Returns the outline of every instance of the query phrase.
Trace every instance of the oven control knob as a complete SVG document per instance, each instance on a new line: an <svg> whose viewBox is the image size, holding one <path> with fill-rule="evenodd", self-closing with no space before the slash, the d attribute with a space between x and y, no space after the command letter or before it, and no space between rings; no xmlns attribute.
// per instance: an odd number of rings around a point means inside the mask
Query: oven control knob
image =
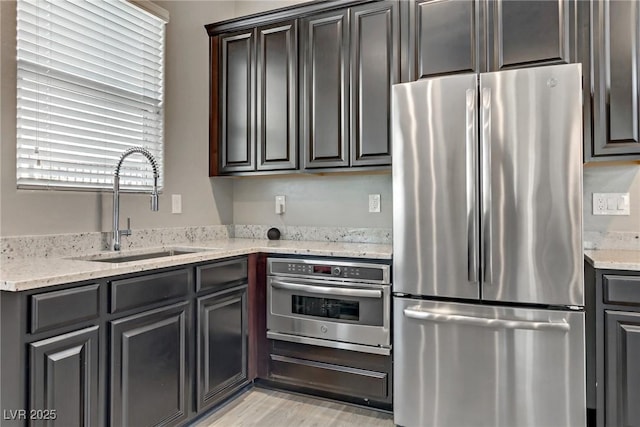
<svg viewBox="0 0 640 427"><path fill-rule="evenodd" d="M341 273L341 268L339 267L334 267L333 270L333 275L339 276Z"/></svg>

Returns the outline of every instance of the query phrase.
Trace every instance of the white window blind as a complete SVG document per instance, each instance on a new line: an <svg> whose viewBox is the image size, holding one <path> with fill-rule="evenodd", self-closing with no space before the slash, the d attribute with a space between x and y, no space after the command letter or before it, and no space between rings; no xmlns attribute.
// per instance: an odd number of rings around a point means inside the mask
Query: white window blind
<svg viewBox="0 0 640 427"><path fill-rule="evenodd" d="M37 187L91 189L112 188L113 173L120 156L128 147L143 146L156 157L161 171L159 185L163 184L163 120L165 21L125 1L113 0L17 0L17 187ZM145 190L151 187L153 178L151 167L143 156L136 154L125 159L121 172L121 188L128 190Z"/></svg>

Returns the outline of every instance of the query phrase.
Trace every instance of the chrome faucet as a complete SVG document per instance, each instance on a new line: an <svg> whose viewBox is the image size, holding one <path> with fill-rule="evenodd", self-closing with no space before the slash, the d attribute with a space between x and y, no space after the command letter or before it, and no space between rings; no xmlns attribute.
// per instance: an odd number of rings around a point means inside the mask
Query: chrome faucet
<svg viewBox="0 0 640 427"><path fill-rule="evenodd" d="M122 235L131 236L130 222L130 218L127 219L127 230L119 230L119 221L120 169L125 158L132 154L137 153L141 154L147 158L153 169L153 186L151 194L151 211L158 211L158 194L157 187L159 175L157 161L149 151L142 147L133 147L126 150L121 156L114 172L113 197L113 227L112 248L115 252L120 250L121 243L120 239Z"/></svg>

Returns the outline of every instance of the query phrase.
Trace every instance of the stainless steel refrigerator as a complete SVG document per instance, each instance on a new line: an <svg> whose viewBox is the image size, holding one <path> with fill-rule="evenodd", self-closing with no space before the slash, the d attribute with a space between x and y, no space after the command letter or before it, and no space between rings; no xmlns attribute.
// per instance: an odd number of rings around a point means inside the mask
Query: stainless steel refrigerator
<svg viewBox="0 0 640 427"><path fill-rule="evenodd" d="M393 86L393 161L394 423L404 426L468 427L518 427L584 426L586 422L582 215L582 123L581 70L579 63L490 73L447 76Z"/></svg>

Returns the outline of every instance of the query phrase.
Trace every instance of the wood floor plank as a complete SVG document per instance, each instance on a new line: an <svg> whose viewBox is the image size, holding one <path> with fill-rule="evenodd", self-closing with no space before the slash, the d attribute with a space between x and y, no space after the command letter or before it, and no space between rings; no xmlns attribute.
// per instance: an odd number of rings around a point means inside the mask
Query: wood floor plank
<svg viewBox="0 0 640 427"><path fill-rule="evenodd" d="M385 413L330 401L267 389L253 388L218 410L213 414L197 423L194 427L259 427L273 426L284 427L288 426L305 427L325 427L329 426L346 427L360 426L365 427L390 427L394 426L392 415Z"/></svg>

